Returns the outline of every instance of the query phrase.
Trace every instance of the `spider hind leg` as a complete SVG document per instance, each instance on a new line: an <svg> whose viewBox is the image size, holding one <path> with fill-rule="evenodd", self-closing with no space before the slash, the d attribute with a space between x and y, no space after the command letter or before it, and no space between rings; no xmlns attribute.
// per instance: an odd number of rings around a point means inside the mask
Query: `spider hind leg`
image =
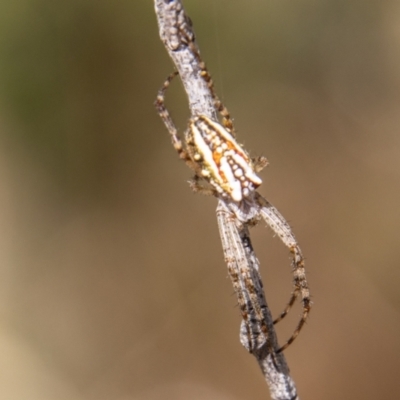
<svg viewBox="0 0 400 400"><path fill-rule="evenodd" d="M292 255L292 261L294 284L294 289L290 300L284 311L281 314L273 323L277 323L285 317L299 294L301 295L302 309L302 314L298 323L292 335L282 347L277 352L281 352L287 348L297 337L304 325L308 317L311 307L310 293L306 277L303 257L300 249L289 225L279 211L274 207L264 198L257 193L256 199L260 207L260 214L269 227L273 230L290 251Z"/></svg>

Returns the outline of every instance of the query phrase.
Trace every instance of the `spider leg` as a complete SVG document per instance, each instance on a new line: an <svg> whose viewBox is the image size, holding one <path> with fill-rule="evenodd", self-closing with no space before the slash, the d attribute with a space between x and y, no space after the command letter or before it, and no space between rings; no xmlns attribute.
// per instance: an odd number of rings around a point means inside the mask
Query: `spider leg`
<svg viewBox="0 0 400 400"><path fill-rule="evenodd" d="M163 85L159 90L155 103L155 106L161 118L169 132L170 133L172 142L175 149L178 153L181 158L186 159L186 152L184 151L182 141L179 136L175 125L165 105L165 93L174 77L178 75L178 71L174 71L173 73L168 76Z"/></svg>
<svg viewBox="0 0 400 400"><path fill-rule="evenodd" d="M261 207L260 212L262 217L272 230L279 236L281 240L289 249L292 255L293 261L292 261L294 280L294 291L287 307L276 321L277 323L286 315L296 298L298 293L301 295L303 310L302 315L294 332L287 342L280 348L278 352L285 350L296 338L304 325L310 312L311 304L310 293L306 277L303 257L300 249L289 225L284 218L275 207L274 207L265 199L257 193L255 198Z"/></svg>
<svg viewBox="0 0 400 400"><path fill-rule="evenodd" d="M256 343L264 344L267 338L260 331L258 324L258 319L250 298L250 293L245 289L246 285L243 279L243 265L246 261L243 247L240 240L232 215L219 205L217 209L217 218L224 255L225 261L228 267L228 272L238 299L238 303L245 329L241 329L247 334L245 336L241 335L241 341L250 353L258 347Z"/></svg>
<svg viewBox="0 0 400 400"><path fill-rule="evenodd" d="M197 173L200 173L199 167L194 163L186 149L184 148L183 143L180 137L179 137L177 129L165 105L165 93L174 77L180 74L176 71L175 71L169 75L159 90L155 103L154 103L159 115L164 123L170 135L172 143L180 158L184 160L189 167Z"/></svg>
<svg viewBox="0 0 400 400"><path fill-rule="evenodd" d="M200 60L200 63L199 63L201 70L200 74L206 82L212 94L213 99L215 107L222 117L222 122L225 128L235 137L233 121L229 112L227 108L223 104L219 98L215 91L214 84L210 74L204 62ZM199 58L201 56L197 53Z"/></svg>
<svg viewBox="0 0 400 400"><path fill-rule="evenodd" d="M195 176L189 181L189 185L192 190L196 193L199 193L205 195L209 195L213 196L218 197L218 192L210 185L205 184L204 180L197 175L193 175Z"/></svg>
<svg viewBox="0 0 400 400"><path fill-rule="evenodd" d="M273 322L276 324L286 317L286 316L292 307L295 302L297 298L299 293L299 289L296 288L293 292L289 301L285 308L281 313Z"/></svg>
<svg viewBox="0 0 400 400"><path fill-rule="evenodd" d="M275 354L277 346L275 336L271 334L273 327L272 319L269 313L267 306L258 272L258 261L252 249L248 232L247 227L241 224L237 227L237 218L226 207L226 205L220 200L217 210L217 218L225 259L228 266L228 271L238 298L238 302L243 321L241 329L241 342L246 347L249 352L258 351L263 345L267 344L270 348L271 354Z"/></svg>
<svg viewBox="0 0 400 400"><path fill-rule="evenodd" d="M259 157L252 158L253 167L255 172L260 172L266 167L270 164L265 156L257 156Z"/></svg>
<svg viewBox="0 0 400 400"><path fill-rule="evenodd" d="M197 46L194 41L194 39L187 36L184 31L180 31L184 35L188 45L198 61L200 69L200 74L206 82L209 89L213 98L215 107L222 117L222 122L225 128L235 137L234 130L233 121L227 108L223 104L216 93L213 81L204 61L202 59L199 51Z"/></svg>
<svg viewBox="0 0 400 400"><path fill-rule="evenodd" d="M252 317L254 313L252 309L250 300L246 292L242 290L243 283L241 280L237 261L235 251L237 241L232 237L232 232L231 225L235 223L230 219L230 215L224 210L219 210L218 206L217 213L217 218L224 255L225 261L227 265L229 275L233 285L234 290L237 296L238 303L242 318L244 329L240 329L245 333L241 335L241 341L250 353L256 346L257 339L253 333L258 329L253 326L255 321L255 317Z"/></svg>

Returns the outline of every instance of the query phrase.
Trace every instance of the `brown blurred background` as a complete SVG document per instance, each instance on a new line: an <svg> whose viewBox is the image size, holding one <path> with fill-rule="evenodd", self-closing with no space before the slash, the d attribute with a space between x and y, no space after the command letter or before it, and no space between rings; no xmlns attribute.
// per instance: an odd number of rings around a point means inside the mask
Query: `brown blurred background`
<svg viewBox="0 0 400 400"><path fill-rule="evenodd" d="M172 65L159 39L152 1L102 0L3 0L0 4L0 360L0 400L55 400L268 399L268 390L254 360L238 341L240 316L224 264L215 216L216 199L192 194L186 182L192 174L178 159L153 105L157 91ZM400 200L400 4L398 0L245 1L213 0L188 0L184 3L193 21L201 49L220 93L235 119L240 141L255 155L265 154L270 162L260 191L290 220L305 255L314 304L308 324L286 355L301 397L305 399L396 399L400 388L399 204ZM252 231L270 306L277 315L289 297L292 280L287 249L262 225ZM167 101L182 130L189 116L181 84L174 83ZM278 329L281 343L290 335L301 311L298 306Z"/></svg>

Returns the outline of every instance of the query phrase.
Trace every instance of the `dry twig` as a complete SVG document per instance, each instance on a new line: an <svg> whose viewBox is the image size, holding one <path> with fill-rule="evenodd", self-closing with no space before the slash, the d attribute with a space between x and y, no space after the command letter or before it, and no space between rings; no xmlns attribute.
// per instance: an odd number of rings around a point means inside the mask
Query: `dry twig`
<svg viewBox="0 0 400 400"><path fill-rule="evenodd" d="M164 104L164 94L172 79L177 73L172 74L164 84L157 98L156 105L161 116L171 135L172 142L180 157L195 171L196 177L192 184L194 190L214 195L218 198L217 217L226 263L237 296L242 318L240 333L240 341L248 351L256 357L270 390L272 398L278 400L293 400L298 399L297 393L282 351L296 338L308 315L310 307L310 300L301 251L289 226L281 214L255 190L262 183L256 173L267 164L264 158L253 160L235 140L232 121L228 112L215 93L211 78L200 56L190 21L179 0L154 0L161 38L181 77L187 95L192 116L186 136L186 147L182 142ZM279 348L274 328L274 323L267 305L259 270L259 262L252 247L248 228L262 219L265 221L291 251L293 258L294 290L289 304L276 322L283 318L300 293L303 304L303 315L293 335L283 347ZM223 117L222 126L218 121L218 111ZM205 186L200 181L204 181L209 186Z"/></svg>

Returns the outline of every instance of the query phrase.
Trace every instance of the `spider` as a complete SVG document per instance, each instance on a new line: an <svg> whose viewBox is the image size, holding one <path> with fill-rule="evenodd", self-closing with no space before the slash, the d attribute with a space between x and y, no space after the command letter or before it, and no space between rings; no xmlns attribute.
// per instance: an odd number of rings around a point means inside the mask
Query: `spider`
<svg viewBox="0 0 400 400"><path fill-rule="evenodd" d="M196 192L215 196L220 200L217 215L225 256L238 300L248 338L246 347L251 352L267 341L269 329L265 322L264 312L266 305L260 281L249 271L244 262L247 253L253 256L252 250L245 247L247 226L255 226L260 220L264 220L290 251L292 258L294 288L290 299L284 310L274 322L274 324L280 321L286 316L300 294L303 308L301 317L292 335L277 352L285 350L295 339L304 325L309 314L311 306L310 295L305 273L304 262L301 250L289 225L279 211L274 207L255 190L263 183L258 174L268 163L265 157L251 158L244 148L237 142L232 120L228 111L216 95L211 77L192 38L187 38L187 44L197 59L200 68L199 73L209 87L216 109L222 117L222 123L203 115L193 115L190 119L185 135L185 145L181 139L169 113L165 105L165 93L171 82L178 72L170 74L158 93L155 103L156 108L170 135L172 143L179 156L194 172L194 177L190 184L191 188ZM259 332L259 337L255 338L250 335L255 331Z"/></svg>

